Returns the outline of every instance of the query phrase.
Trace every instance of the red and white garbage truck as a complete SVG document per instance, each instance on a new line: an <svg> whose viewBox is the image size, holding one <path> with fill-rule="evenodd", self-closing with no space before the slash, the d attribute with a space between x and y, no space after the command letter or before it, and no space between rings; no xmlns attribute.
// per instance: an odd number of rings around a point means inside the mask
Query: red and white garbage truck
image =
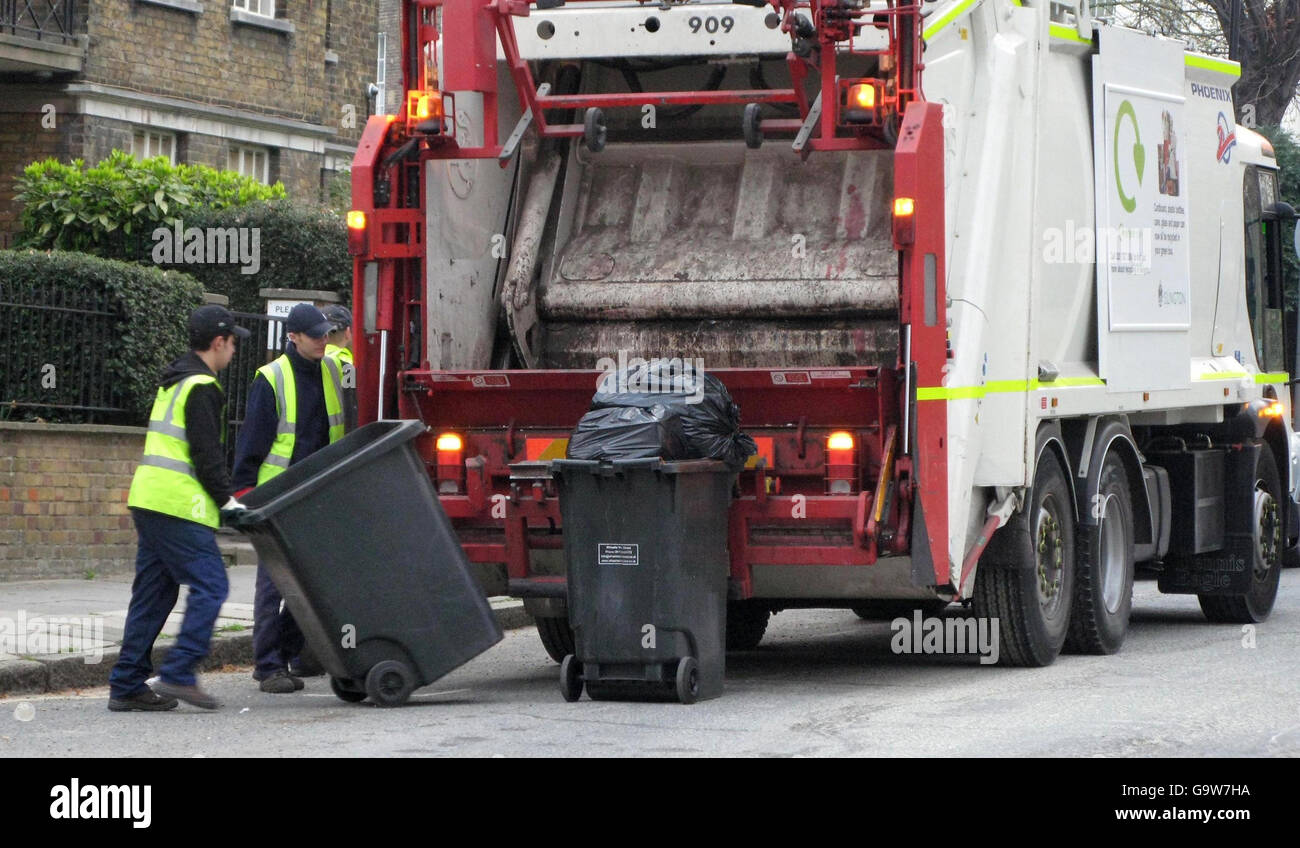
<svg viewBox="0 0 1300 848"><path fill-rule="evenodd" d="M553 658L572 652L562 561L563 522L545 460L559 457L609 363L660 357L699 361L727 385L757 446L729 506L729 644L757 646L772 612L795 607L852 608L866 618L971 601L977 615L998 618L1003 663L1044 666L1064 650L1114 653L1127 632L1136 563L1152 563L1163 592L1195 594L1211 622L1259 622L1272 610L1284 557L1300 533L1287 353L1296 347L1283 318L1281 223L1295 214L1279 200L1277 161L1267 140L1234 121L1235 63L1186 51L1182 44L1094 21L1085 3L1026 0L776 0L639 3L622 0L408 0L402 6L404 101L398 114L370 117L353 164L349 243L354 259L360 418L420 418L430 429L420 451L485 590L523 597Z"/></svg>

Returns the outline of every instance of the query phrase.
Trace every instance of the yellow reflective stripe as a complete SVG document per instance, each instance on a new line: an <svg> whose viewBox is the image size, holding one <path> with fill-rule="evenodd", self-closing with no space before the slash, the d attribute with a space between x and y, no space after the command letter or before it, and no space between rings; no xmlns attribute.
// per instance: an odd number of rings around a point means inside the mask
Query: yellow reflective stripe
<svg viewBox="0 0 1300 848"><path fill-rule="evenodd" d="M1093 39L1080 36L1075 28L1060 24L1052 23L1050 26L1050 33L1051 37L1083 44L1090 45L1093 43Z"/></svg>
<svg viewBox="0 0 1300 848"><path fill-rule="evenodd" d="M1198 381L1232 380L1245 378L1249 376L1245 371L1234 371L1232 372L1213 372L1199 375L1197 378Z"/></svg>
<svg viewBox="0 0 1300 848"><path fill-rule="evenodd" d="M923 29L923 38L928 40L949 24L970 10L980 0L966 0L957 5L941 16L933 23Z"/></svg>
<svg viewBox="0 0 1300 848"><path fill-rule="evenodd" d="M1255 380L1256 384L1283 384L1289 382L1289 374L1285 372L1274 372L1272 373L1264 373L1255 375Z"/></svg>
<svg viewBox="0 0 1300 848"><path fill-rule="evenodd" d="M1193 67L1221 73L1240 78L1241 74L1241 65L1237 62L1194 53L1185 53L1185 64L1189 67Z"/></svg>
<svg viewBox="0 0 1300 848"><path fill-rule="evenodd" d="M1038 379L990 381L981 386L945 387L917 387L917 401L971 399L984 397L990 394L1023 393L1040 390L1047 391L1052 389L1094 386L1104 386L1106 381L1095 377L1078 377L1074 378L1062 378L1049 383L1041 383Z"/></svg>

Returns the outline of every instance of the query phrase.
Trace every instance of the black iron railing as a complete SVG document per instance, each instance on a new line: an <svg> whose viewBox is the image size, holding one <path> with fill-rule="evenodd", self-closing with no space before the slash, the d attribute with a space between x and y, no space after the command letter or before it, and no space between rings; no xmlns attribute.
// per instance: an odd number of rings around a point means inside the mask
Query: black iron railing
<svg viewBox="0 0 1300 848"><path fill-rule="evenodd" d="M0 301L0 419L25 420L50 418L68 422L93 423L132 423L120 381L114 378L109 361L101 352L111 347L125 320L119 306L107 293L70 290L66 287L52 285L35 292L19 290L7 293Z"/></svg>
<svg viewBox="0 0 1300 848"><path fill-rule="evenodd" d="M69 45L76 41L76 0L0 0L0 32L45 41L57 41Z"/></svg>
<svg viewBox="0 0 1300 848"><path fill-rule="evenodd" d="M229 366L218 376L225 393L227 404L227 422L226 443L228 467L233 468L235 448L245 415L249 391L258 368L280 354L285 342L284 321L265 315L252 313L234 312L235 323L250 330L252 334L249 338L239 340L236 346L236 353Z"/></svg>

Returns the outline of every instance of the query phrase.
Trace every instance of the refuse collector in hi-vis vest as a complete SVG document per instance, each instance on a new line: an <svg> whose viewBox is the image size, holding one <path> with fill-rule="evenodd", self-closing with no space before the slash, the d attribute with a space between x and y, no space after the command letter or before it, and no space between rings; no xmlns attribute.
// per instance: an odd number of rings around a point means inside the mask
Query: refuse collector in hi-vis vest
<svg viewBox="0 0 1300 848"><path fill-rule="evenodd" d="M289 340L285 353L259 370L250 390L246 412L237 443L233 482L238 495L267 481L344 435L343 388L343 364L336 355L326 354L327 335L334 327L318 308L302 302L292 308L285 322ZM255 679L263 692L290 693L303 689L303 680L291 675L289 666L304 650L304 638L265 567L259 561L255 593L254 624Z"/></svg>
<svg viewBox="0 0 1300 848"><path fill-rule="evenodd" d="M241 508L225 464L224 435L224 393L216 376L233 358L236 338L249 337L249 330L235 326L232 314L222 306L208 305L193 311L188 324L190 352L167 366L151 412L142 460L133 477L127 500L138 535L136 571L119 657L110 674L110 711L167 710L177 707L177 699L208 709L218 708L218 702L199 687L193 670L208 653L214 625L229 590L225 567L215 539L221 510ZM176 603L181 583L189 589L182 626L152 688L146 683L153 672L151 655L154 643Z"/></svg>
<svg viewBox="0 0 1300 848"><path fill-rule="evenodd" d="M355 370L352 349L353 340L352 327L352 315L349 309L343 305L335 304L324 308L323 313L334 327L327 337L326 355L336 355L343 364L343 400L346 428L349 432L357 427L357 408Z"/></svg>

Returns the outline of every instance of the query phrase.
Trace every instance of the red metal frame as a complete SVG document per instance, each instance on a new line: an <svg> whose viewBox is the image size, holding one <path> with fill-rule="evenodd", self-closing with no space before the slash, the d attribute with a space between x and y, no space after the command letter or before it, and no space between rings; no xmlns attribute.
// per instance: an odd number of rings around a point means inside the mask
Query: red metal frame
<svg viewBox="0 0 1300 848"><path fill-rule="evenodd" d="M538 85L519 49L511 18L530 16L530 5L522 0L412 0L403 9L403 55L415 63L403 72L407 90L441 90L445 100L454 101L453 91L479 91L484 98L484 140L480 146L462 146L456 140L454 104L443 110L446 116L440 132L422 134L422 154L434 158L498 158L502 153L496 107L498 93L495 69L498 39L522 105L531 111L535 129L542 138L583 136L583 124L552 124L545 113L552 110L638 108L647 104L660 106L765 103L795 103L801 113L799 119L768 119L760 124L765 133L796 132L808 117L811 106L803 87L809 73L816 75L823 106L816 132L807 145L807 150L857 150L883 147L878 125L852 125L842 119L840 104L842 87L838 69L840 56L877 57L884 76L883 96L877 110L886 122L902 115L909 103L921 100L922 51L921 2L894 2L882 9L849 8L833 0L770 0L785 33L795 32L803 11L812 16L816 47L806 59L791 52L785 57L792 77L792 88L713 91L668 91L574 94L538 94ZM864 29L883 30L887 35L886 49L867 49L859 44ZM441 40L443 55L441 76L431 60ZM437 10L442 9L442 32L434 25ZM418 44L409 44L412 28L418 35ZM566 0L573 5L597 0Z"/></svg>
<svg viewBox="0 0 1300 848"><path fill-rule="evenodd" d="M773 563L810 566L871 565L881 555L906 551L908 505L902 494L894 498L888 514L877 517L876 498L884 489L879 480L894 427L882 428L881 422L897 420L899 388L894 370L858 367L841 369L721 369L709 372L721 378L742 410L742 427L755 437L772 440L772 465L741 472L740 495L730 509L731 572L742 598L752 595L751 566ZM562 522L554 489L546 480L512 479L513 466L524 461L529 438L567 438L574 423L586 410L601 372L567 370L471 371L404 371L399 415L423 420L431 429L416 445L433 472L437 460L434 445L438 433L454 431L465 439L465 492L440 498L459 533L471 562L505 563L512 581L556 581L530 572L530 549L557 549L562 543ZM853 432L859 456L858 492L850 495L825 495L826 438L835 429ZM799 539L781 532L797 528ZM811 422L807 410L818 411ZM889 544L880 541L889 530Z"/></svg>
<svg viewBox="0 0 1300 848"><path fill-rule="evenodd" d="M895 197L914 199L911 245L901 246L901 315L904 334L910 336L911 363L900 361L905 374L914 367L914 381L909 387L908 398L916 397L916 386L941 387L947 362L946 271L946 245L944 187L944 146L941 104L914 102L907 109L895 154L894 173ZM947 401L926 401L915 404L915 443L910 448L917 467L911 469L924 519L937 586L949 585L948 530ZM912 464L903 458L900 467Z"/></svg>
<svg viewBox="0 0 1300 848"><path fill-rule="evenodd" d="M894 369L834 368L813 379L813 369L732 369L716 371L741 406L745 431L773 442L773 463L743 472L729 518L732 577L742 597L752 596L751 568L756 565L868 566L885 554L919 553L910 536L917 506L924 512L926 539L938 587L948 584L946 403L928 401L914 406L906 433L900 401L915 396L915 386L941 386L946 356L942 108L921 101L919 62L898 63L890 96L905 111L895 152L895 195L916 200L909 244L900 244L900 321L913 355ZM451 429L465 437L464 492L441 496L472 562L505 562L510 577L540 586L564 580L530 573L530 549L557 549L562 543L560 514L553 490L542 480L511 480L511 465L524 461L528 437L565 437L587 408L599 371L435 371L403 365L404 351L423 348L409 333L423 309L425 204L421 171L427 158L497 155L495 108L485 108L485 145L475 149L456 148L452 140L412 136L406 124L384 116L370 118L352 166L354 208L367 213L368 250L354 258L354 302L359 319L355 345L361 423L375 419L382 397L385 416L423 419L432 429L418 444L434 475L436 433ZM505 0L414 0L404 8L405 73L434 87L480 90L495 87L495 73L452 63L441 81L428 59L437 36L432 12L442 5L448 44L488 49L483 20L492 20L525 101L533 105L538 128L545 135L574 135L573 127L546 124L545 109L693 103L797 102L803 115L810 109L801 82L812 71L839 96L833 64L791 63L794 89L775 92L653 92L630 95L569 95L538 99L528 66L519 58L508 16L527 13L526 5ZM849 430L856 437L859 480L852 495L825 493L825 438L832 430ZM884 19L894 46L905 43L920 57L918 6L897 6ZM825 109L813 149L857 149L879 143L860 135L836 136L836 108ZM377 269L373 309L366 308L365 268L373 262ZM830 7L779 0L778 11ZM835 45L833 28L822 27L818 37ZM779 129L797 129L801 121L787 118ZM387 337L386 358L382 364L380 339ZM782 530L803 530L798 542Z"/></svg>

